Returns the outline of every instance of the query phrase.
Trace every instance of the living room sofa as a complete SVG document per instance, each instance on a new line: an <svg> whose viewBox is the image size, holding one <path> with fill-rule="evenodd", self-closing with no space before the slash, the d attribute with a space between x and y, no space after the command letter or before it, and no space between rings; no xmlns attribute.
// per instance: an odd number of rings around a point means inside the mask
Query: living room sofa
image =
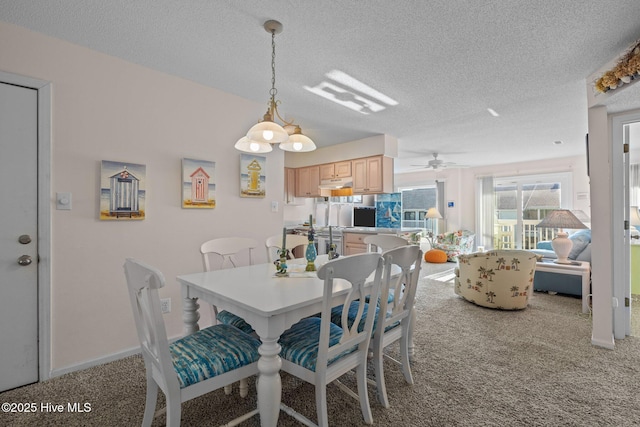
<svg viewBox="0 0 640 427"><path fill-rule="evenodd" d="M534 286L534 291L544 291L576 296L582 296L581 278L577 276L538 271L535 275ZM570 260L591 262L591 230L585 229L572 233L569 237L573 242L573 247L568 257ZM549 260L556 259L557 257L551 246L551 241L540 241L533 252Z"/></svg>

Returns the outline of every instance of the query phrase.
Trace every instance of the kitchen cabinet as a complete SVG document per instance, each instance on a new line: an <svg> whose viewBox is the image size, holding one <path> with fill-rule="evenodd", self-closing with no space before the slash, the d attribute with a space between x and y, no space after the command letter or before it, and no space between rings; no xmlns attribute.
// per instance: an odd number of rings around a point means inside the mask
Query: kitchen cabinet
<svg viewBox="0 0 640 427"><path fill-rule="evenodd" d="M352 161L353 183L353 192L356 194L368 194L389 193L393 192L393 159L385 156L375 156L366 158L358 159Z"/></svg>
<svg viewBox="0 0 640 427"><path fill-rule="evenodd" d="M297 203L296 198L296 172L294 168L285 168L284 191L284 200L285 204L293 205Z"/></svg>
<svg viewBox="0 0 640 427"><path fill-rule="evenodd" d="M359 233L355 233L343 232L343 246L344 244L343 252L344 256L368 252L367 251L367 244L364 243L364 238L369 234Z"/></svg>
<svg viewBox="0 0 640 427"><path fill-rule="evenodd" d="M337 178L343 178L352 176L352 161L343 161L339 162L320 165L320 180L327 180Z"/></svg>
<svg viewBox="0 0 640 427"><path fill-rule="evenodd" d="M296 182L296 189L295 193L296 197L320 197L320 191L319 187L320 183L320 166L308 166L310 167L297 168L295 180Z"/></svg>

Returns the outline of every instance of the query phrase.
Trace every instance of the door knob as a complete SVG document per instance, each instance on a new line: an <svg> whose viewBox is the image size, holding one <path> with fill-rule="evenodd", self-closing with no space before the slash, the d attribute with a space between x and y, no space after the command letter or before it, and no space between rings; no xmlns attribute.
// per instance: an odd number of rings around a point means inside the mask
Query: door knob
<svg viewBox="0 0 640 427"><path fill-rule="evenodd" d="M31 243L32 240L30 236L25 234L26 235L23 235L19 236L19 240L18 238L19 243L23 244L27 244Z"/></svg>
<svg viewBox="0 0 640 427"><path fill-rule="evenodd" d="M31 256L27 255L23 255L18 258L18 264L22 266L27 266L31 264L32 263L32 259Z"/></svg>

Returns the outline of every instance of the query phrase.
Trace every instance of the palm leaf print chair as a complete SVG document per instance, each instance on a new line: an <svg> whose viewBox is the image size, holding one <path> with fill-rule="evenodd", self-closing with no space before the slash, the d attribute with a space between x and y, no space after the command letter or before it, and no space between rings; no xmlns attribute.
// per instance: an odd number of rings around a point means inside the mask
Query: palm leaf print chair
<svg viewBox="0 0 640 427"><path fill-rule="evenodd" d="M485 307L508 310L525 309L533 292L533 283L537 258L533 252L518 250L495 250L489 252L458 255L458 266L455 270L454 291L465 299L477 305Z"/></svg>

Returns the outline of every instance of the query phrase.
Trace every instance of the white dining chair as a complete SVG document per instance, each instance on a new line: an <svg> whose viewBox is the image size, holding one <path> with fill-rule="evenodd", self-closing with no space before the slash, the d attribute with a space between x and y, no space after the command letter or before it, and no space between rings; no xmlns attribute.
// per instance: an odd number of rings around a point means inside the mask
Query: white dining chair
<svg viewBox="0 0 640 427"><path fill-rule="evenodd" d="M227 237L208 240L201 245L200 250L202 257L204 270L209 271L227 268L234 268L238 266L253 264L253 250L258 246L258 242L254 239L241 237ZM240 317L226 311L218 312L217 307L211 305L212 313L212 323L215 324L219 322L232 325L247 333L254 333L253 328Z"/></svg>
<svg viewBox="0 0 640 427"><path fill-rule="evenodd" d="M380 234L376 235L371 235L367 236L363 239L363 243L368 244L367 248L368 252L373 252L373 246L375 246L378 252L383 252L387 250L402 246L408 245L410 243L405 239L396 235L388 234Z"/></svg>
<svg viewBox="0 0 640 427"><path fill-rule="evenodd" d="M309 244L307 235L287 234L285 243L291 258L304 258L304 250L302 250L302 255L299 257L294 256L294 249L300 247L307 248L305 247ZM269 236L265 241L265 245L267 253L267 258L270 263L272 263L279 259L279 251L281 250L282 242L282 235Z"/></svg>
<svg viewBox="0 0 640 427"><path fill-rule="evenodd" d="M410 245L389 250L383 253L384 266L378 315L374 328L374 335L370 345L372 351L375 376L375 382L378 400L385 408L389 407L383 368L383 359L387 359L401 366L402 371L407 383L413 384L413 380L409 357L409 346L414 320L414 305L417 286L422 260L422 252L417 245ZM385 348L397 342L400 346L400 361L396 360L384 352Z"/></svg>
<svg viewBox="0 0 640 427"><path fill-rule="evenodd" d="M209 240L205 242L201 245L200 250L202 257L204 270L209 271L227 268L233 268L244 265L253 265L253 250L258 247L258 243L255 239L240 237L226 237ZM235 327L246 333L255 335L254 329L242 318L228 311L224 310L218 312L217 307L210 305L212 321L212 324L220 323L230 325ZM248 393L248 385L246 379L241 379L239 386L239 392L242 397L246 397ZM225 387L225 393L230 394L232 390L231 384Z"/></svg>
<svg viewBox="0 0 640 427"><path fill-rule="evenodd" d="M370 425L373 420L368 398L366 374L368 349L372 334L375 311L358 310L355 319L357 325L362 318L364 327L360 329L356 326L347 326L347 310L343 311L342 316L344 320L342 328L331 322L331 310L334 302L337 298L344 307L351 307L352 303L369 296L374 300L378 298L383 264L380 255L375 253L364 253L336 259L328 262L318 269L317 276L325 281L321 316L305 318L283 333L279 341L281 348L282 370L315 386L317 425L323 427L328 426L328 419L326 387L330 383L351 370L356 370L358 394L341 385L341 389L360 402L360 408L365 422ZM334 295L334 279L343 279L351 284L348 292L340 296ZM314 425L310 419L290 408L285 406L283 410L304 424ZM366 281L375 272L371 282Z"/></svg>
<svg viewBox="0 0 640 427"><path fill-rule="evenodd" d="M162 273L155 268L133 259L126 259L124 266L125 274L136 327L146 370L146 400L142 426L150 426L155 417L165 410L155 411L159 388L166 396L166 426L180 426L182 403L247 377L258 374L259 347L261 343L258 339L228 325L218 324L196 332L169 344L162 316L158 290L165 286L165 279ZM235 425L259 413L256 409L237 418L227 425Z"/></svg>

